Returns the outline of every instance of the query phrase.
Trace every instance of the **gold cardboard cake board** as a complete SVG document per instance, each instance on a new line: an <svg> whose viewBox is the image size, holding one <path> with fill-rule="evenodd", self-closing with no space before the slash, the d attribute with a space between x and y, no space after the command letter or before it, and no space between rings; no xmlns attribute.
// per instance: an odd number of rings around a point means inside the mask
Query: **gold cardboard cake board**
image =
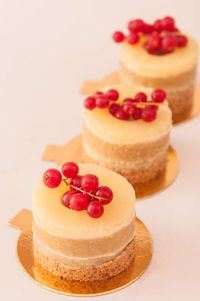
<svg viewBox="0 0 200 301"><path fill-rule="evenodd" d="M83 94L92 94L108 85L113 85L118 84L120 83L120 79L119 74L118 72L114 72L112 73L111 73L102 79L98 81L85 81L82 86L80 90L80 93Z"/></svg>
<svg viewBox="0 0 200 301"><path fill-rule="evenodd" d="M134 259L129 269L110 279L102 281L90 281L86 282L74 281L69 281L54 275L43 269L36 261L33 256L32 243L32 213L30 210L22 209L9 223L10 225L21 230L21 232L18 238L16 252L17 250L17 258L23 269L35 282L43 287L52 291L68 295L83 296L89 296L100 295L110 293L127 286L139 278L146 270L152 258L152 239L148 230L142 222L137 217L136 222L135 254Z"/></svg>
<svg viewBox="0 0 200 301"><path fill-rule="evenodd" d="M136 199L138 200L149 196L157 193L167 188L175 179L178 173L179 165L178 158L174 149L170 146L168 151L167 162L166 170L153 180L142 184L138 184L134 185L134 187L136 194ZM48 145L43 154L42 158L43 160L56 161L57 165L61 165L67 161L74 161L78 163L84 163L82 156L82 136L80 135L75 137L66 144L64 146Z"/></svg>
<svg viewBox="0 0 200 301"><path fill-rule="evenodd" d="M92 94L101 89L105 87L105 86L119 84L120 82L120 77L118 71L111 73L102 79L98 81L85 81L82 86L80 90L81 95L82 94ZM200 111L200 88L197 84L195 87L194 97L192 107L190 111L181 115L180 115L174 120L174 124L179 124L188 120L189 120L197 115Z"/></svg>

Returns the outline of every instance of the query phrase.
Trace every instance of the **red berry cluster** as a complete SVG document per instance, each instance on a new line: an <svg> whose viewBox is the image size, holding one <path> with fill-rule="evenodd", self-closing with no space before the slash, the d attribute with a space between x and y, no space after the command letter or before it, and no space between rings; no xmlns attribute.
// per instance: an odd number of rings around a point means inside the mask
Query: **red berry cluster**
<svg viewBox="0 0 200 301"><path fill-rule="evenodd" d="M57 169L49 169L45 172L43 176L43 180L44 184L50 188L54 188L58 187L61 183L62 180L70 189L63 194L62 199L62 204L66 207L78 211L87 210L88 215L93 218L99 218L104 213L104 209L103 205L109 204L113 198L113 192L109 187L105 186L99 186L98 178L94 175L90 174L83 175L85 176L78 175L79 171L79 168L77 164L73 162L67 162L63 164L61 169L62 173ZM61 177L63 173L63 175L65 178Z"/></svg>
<svg viewBox="0 0 200 301"><path fill-rule="evenodd" d="M114 89L109 89L105 95L102 91L98 91L93 95L95 96L90 96L86 98L84 102L84 106L88 109L91 110L97 107L100 108L105 108L109 106L110 101L117 101L119 97L119 95L118 91Z"/></svg>
<svg viewBox="0 0 200 301"><path fill-rule="evenodd" d="M166 95L165 91L161 89L157 89L152 92L150 101L147 100L147 95L142 92L137 93L134 98L125 98L122 103L116 102L119 98L119 92L114 89L110 89L105 94L102 92L96 92L94 96L90 96L85 99L84 105L87 109L92 110L97 107L100 108L108 108L110 114L117 118L121 120L135 120L142 119L147 122L150 122L156 119L157 111L158 107L158 103L162 103L166 99Z"/></svg>
<svg viewBox="0 0 200 301"><path fill-rule="evenodd" d="M126 37L122 31L116 31L113 35L113 40L117 43L123 42L125 39L129 44L133 45L139 42L141 35L147 35L147 39L143 47L151 54L161 55L169 53L173 51L177 47L182 47L186 46L187 42L187 37L179 33L179 31L175 25L175 20L171 17L168 16L164 18L156 20L153 24L146 24L143 20L139 19L131 20L128 24L129 33Z"/></svg>

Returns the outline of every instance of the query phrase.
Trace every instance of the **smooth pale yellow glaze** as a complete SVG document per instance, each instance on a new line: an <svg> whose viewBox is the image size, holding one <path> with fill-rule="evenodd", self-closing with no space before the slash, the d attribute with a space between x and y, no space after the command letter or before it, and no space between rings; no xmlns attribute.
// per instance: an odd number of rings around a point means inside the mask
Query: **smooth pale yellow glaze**
<svg viewBox="0 0 200 301"><path fill-rule="evenodd" d="M61 204L61 195L67 190L65 184L63 183L57 188L53 189L46 187L41 180L37 185L33 193L33 203L32 205L33 215L39 227L51 234L57 236L70 237L75 239L82 238L80 239L96 238L109 235L130 223L133 219L135 215L135 191L125 178L114 172L94 164L79 164L80 171L79 174L83 175L89 173L97 175L100 186L104 185L108 186L112 189L114 196L113 201L104 207L104 213L100 218L96 219L89 217L86 211L82 211L80 212L69 209L65 207Z"/></svg>
<svg viewBox="0 0 200 301"><path fill-rule="evenodd" d="M135 120L126 121L120 120L114 117L109 113L108 109L100 109L96 108L91 111L84 108L83 114L83 118L86 125L94 134L100 137L105 140L114 142L119 143L135 143L144 141L148 141L150 139L155 139L161 135L165 134L170 131L172 125L171 116L171 112L166 102L160 105L158 110L156 119L152 122L146 122L142 120L133 121ZM120 94L120 100L121 100L127 97L134 97L138 91L130 85L119 84L111 87L118 90ZM110 88L109 86L108 88L103 90L105 91Z"/></svg>
<svg viewBox="0 0 200 301"><path fill-rule="evenodd" d="M179 73L184 72L194 67L197 62L198 56L198 45L196 41L191 37L187 35L188 39L188 43L186 47L176 48L172 53L164 55L159 56L150 54L144 49L143 45L146 40L146 37L142 38L139 43L135 45L131 45L127 42L123 42L121 46L121 52L120 59L123 64L128 68L134 72L138 73L145 76L154 77L160 77L173 76Z"/></svg>

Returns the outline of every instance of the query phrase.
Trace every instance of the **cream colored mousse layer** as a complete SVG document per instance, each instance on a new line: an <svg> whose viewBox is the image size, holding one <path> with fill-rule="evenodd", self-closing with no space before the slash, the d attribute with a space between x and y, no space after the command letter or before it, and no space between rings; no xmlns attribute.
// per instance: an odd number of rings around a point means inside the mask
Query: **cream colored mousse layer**
<svg viewBox="0 0 200 301"><path fill-rule="evenodd" d="M42 181L37 184L33 193L33 202L32 206L33 214L33 232L34 244L39 251L48 258L73 267L90 266L99 265L111 260L120 254L134 238L135 234L135 191L125 178L114 172L94 164L79 164L80 175L91 173L96 175L99 179L99 186L106 185L112 189L114 196L112 202L104 207L104 213L99 219L90 218L85 210L80 212L66 208L62 205L61 200L63 193L67 190L66 186L63 182L58 188L52 189L45 186Z"/></svg>
<svg viewBox="0 0 200 301"><path fill-rule="evenodd" d="M143 183L147 178L151 178L151 174L147 170L153 166L154 166L154 175L157 174L157 170L160 170L158 162L162 162L162 169L164 168L169 144L169 135L172 125L171 112L166 102L159 106L156 119L152 122L146 122L142 120L134 120L126 121L120 120L112 116L107 109L99 109L97 108L91 111L86 109L83 112L83 119L84 123L83 130L83 151L85 160L95 162L112 169L120 173L125 176L129 174L128 179L131 180L131 172L140 172L139 176L134 177L133 182L142 180ZM137 91L130 85L119 84L111 87L118 90L120 94L120 101L127 97L134 97ZM144 176L144 171L146 176L142 179L142 173Z"/></svg>
<svg viewBox="0 0 200 301"><path fill-rule="evenodd" d="M133 46L126 42L126 41L122 43L120 61L128 68L132 71L139 74L144 76L161 78L166 77L172 76L172 77L176 75L194 68L197 62L198 56L198 45L196 41L191 37L187 35L188 39L188 43L186 47L176 48L172 53L165 55L161 55L159 56L150 54L145 50L143 46L145 38L141 38L140 42Z"/></svg>
<svg viewBox="0 0 200 301"><path fill-rule="evenodd" d="M198 57L198 44L192 37L188 36L188 44L184 47L175 49L172 53L158 56L150 54L144 49L143 45L146 38L142 38L138 44L132 46L126 42L122 43L120 59L120 78L123 83L134 85L136 89L143 91L146 89L152 89L160 88L165 90L167 94L167 99L173 114L173 121L176 122L185 118L185 114L189 114L192 106L196 76Z"/></svg>

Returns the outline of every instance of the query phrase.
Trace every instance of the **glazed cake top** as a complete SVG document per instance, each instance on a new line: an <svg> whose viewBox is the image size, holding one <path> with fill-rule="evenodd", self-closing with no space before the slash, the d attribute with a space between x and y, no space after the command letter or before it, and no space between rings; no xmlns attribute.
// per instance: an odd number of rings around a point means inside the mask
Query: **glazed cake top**
<svg viewBox="0 0 200 301"><path fill-rule="evenodd" d="M171 111L168 106L166 100L163 104L159 105L159 108L157 112L157 116L155 120L151 122L146 122L141 119L139 120L132 120L128 121L120 120L114 117L109 113L108 109L100 109L96 108L91 111L87 109L83 109L83 118L85 123L89 130L102 139L109 142L118 143L136 143L147 142L153 139L156 139L160 136L168 133L172 126L172 116ZM117 89L120 95L120 99L123 99L127 97L134 97L138 90L130 85L119 84L112 86L112 88ZM110 89L111 87L107 87L104 91Z"/></svg>
<svg viewBox="0 0 200 301"><path fill-rule="evenodd" d="M80 239L99 238L110 235L126 226L133 221L135 214L135 193L130 183L122 176L112 171L94 164L79 164L79 174L82 175L90 173L96 175L99 179L100 186L104 185L108 186L112 189L114 197L111 203L104 206L104 214L99 218L95 219L88 216L86 210L82 211L77 211L64 207L61 202L61 198L63 194L67 189L66 185L63 183L57 188L52 189L45 186L42 180L37 184L33 193L33 201L32 205L33 215L35 221L39 227L52 235L68 238Z"/></svg>
<svg viewBox="0 0 200 301"><path fill-rule="evenodd" d="M148 53L143 46L145 37L141 38L139 42L134 45L130 45L127 41L123 42L121 46L121 50L120 61L128 68L132 71L148 77L160 77L173 76L179 73L189 70L194 67L197 62L198 56L198 45L195 39L187 35L188 41L186 47L177 48L172 52L168 54L164 55L153 55Z"/></svg>

